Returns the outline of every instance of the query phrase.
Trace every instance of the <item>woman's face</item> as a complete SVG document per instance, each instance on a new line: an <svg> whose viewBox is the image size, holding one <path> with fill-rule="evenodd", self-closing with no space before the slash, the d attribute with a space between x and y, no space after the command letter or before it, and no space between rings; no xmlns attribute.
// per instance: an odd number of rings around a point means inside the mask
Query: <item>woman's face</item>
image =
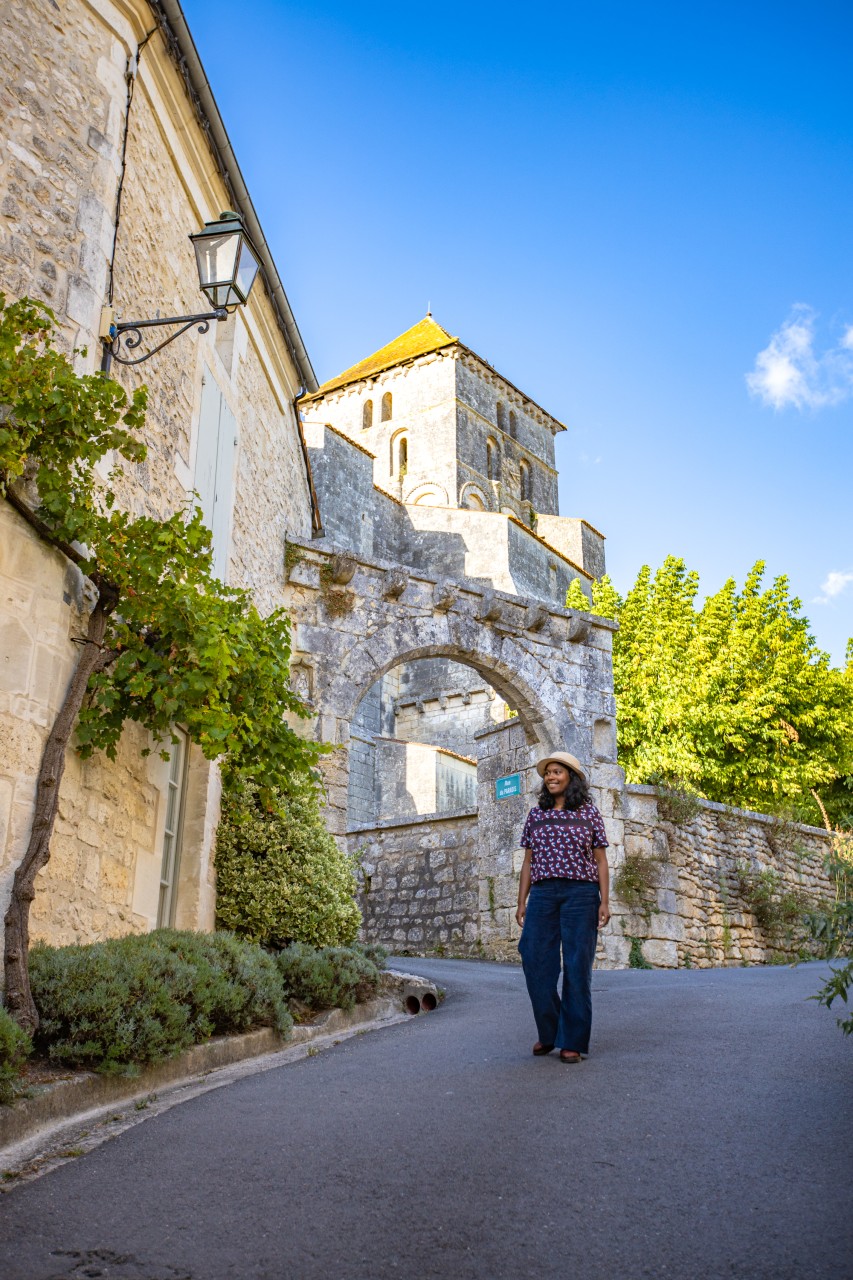
<svg viewBox="0 0 853 1280"><path fill-rule="evenodd" d="M567 767L555 762L551 762L546 767L543 780L549 793L555 796L559 795L565 791L569 784L571 772Z"/></svg>

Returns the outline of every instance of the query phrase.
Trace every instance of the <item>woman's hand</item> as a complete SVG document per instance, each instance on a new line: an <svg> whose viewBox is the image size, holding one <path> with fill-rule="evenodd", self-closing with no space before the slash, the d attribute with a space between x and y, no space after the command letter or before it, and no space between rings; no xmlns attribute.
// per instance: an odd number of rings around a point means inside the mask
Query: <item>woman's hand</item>
<svg viewBox="0 0 853 1280"><path fill-rule="evenodd" d="M526 911L526 903L519 903L517 909L515 918L519 927L523 927Z"/></svg>
<svg viewBox="0 0 853 1280"><path fill-rule="evenodd" d="M603 929L609 922L611 918L611 911L608 902L603 901L600 905L599 910L598 925L599 929Z"/></svg>

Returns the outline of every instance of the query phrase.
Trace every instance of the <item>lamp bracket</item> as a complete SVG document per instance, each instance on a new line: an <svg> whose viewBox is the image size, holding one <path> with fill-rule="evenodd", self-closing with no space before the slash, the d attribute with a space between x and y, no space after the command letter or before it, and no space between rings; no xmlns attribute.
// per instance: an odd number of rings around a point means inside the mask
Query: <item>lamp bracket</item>
<svg viewBox="0 0 853 1280"><path fill-rule="evenodd" d="M124 365L136 365L146 361L196 324L200 334L208 332L211 320L221 321L227 319L228 313L225 308L217 308L212 311L190 316L169 317L146 320L110 323L108 335L103 338L104 346L101 369L107 373L113 360ZM122 342L126 351L134 351L141 346L143 340L142 329L175 325L180 327L143 355L129 358L120 354Z"/></svg>

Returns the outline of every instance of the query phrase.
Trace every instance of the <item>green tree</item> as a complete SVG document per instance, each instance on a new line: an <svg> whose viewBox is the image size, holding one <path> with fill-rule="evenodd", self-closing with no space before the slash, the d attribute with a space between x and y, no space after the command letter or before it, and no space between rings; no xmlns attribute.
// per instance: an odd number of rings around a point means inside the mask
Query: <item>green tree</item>
<svg viewBox="0 0 853 1280"><path fill-rule="evenodd" d="M798 599L792 597L784 575L765 588L763 562L753 566L741 591L731 579L697 609L698 578L678 558L668 557L654 575L645 565L624 600L619 598L606 578L594 586L592 611L620 621L613 648L614 683L618 710L620 759L630 782L654 782L662 777L687 782L708 798L760 810L791 809L807 821L822 822L821 800L837 822L853 805L853 646L845 669L832 668L828 656L817 648ZM570 590L567 606L579 607Z"/></svg>
<svg viewBox="0 0 853 1280"><path fill-rule="evenodd" d="M219 759L226 779L253 778L267 803L293 773L303 773L315 763L321 748L300 738L283 719L286 712L305 715L303 706L288 687L290 646L288 618L281 610L261 618L247 592L225 586L212 575L209 533L190 506L163 520L129 514L116 507L114 471L106 484L95 469L110 450L126 461L141 461L146 452L137 434L144 422L145 392L137 391L130 401L120 385L101 374L80 376L54 344L52 312L28 299L9 304L0 297L0 492L46 543L63 553L91 583L93 602L64 700L46 739L39 769L29 845L16 872L5 924L6 1005L21 1026L31 1031L39 1025L28 977L29 913L37 873L47 863L67 750L74 732L83 757L102 749L112 758L125 721L138 721L162 743L170 741L173 723L180 722L208 759Z"/></svg>

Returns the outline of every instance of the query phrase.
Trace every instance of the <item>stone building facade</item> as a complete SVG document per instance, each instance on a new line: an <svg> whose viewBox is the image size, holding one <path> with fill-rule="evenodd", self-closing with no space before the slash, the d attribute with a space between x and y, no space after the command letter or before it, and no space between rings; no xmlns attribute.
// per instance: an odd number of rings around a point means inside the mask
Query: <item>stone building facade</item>
<svg viewBox="0 0 853 1280"><path fill-rule="evenodd" d="M288 533L310 538L320 525L293 399L317 386L314 374L181 11L175 0L62 0L9 0L0 14L0 289L11 299L27 294L53 307L67 349L88 348L74 358L81 372L98 368L101 308L110 298L124 320L207 312L188 235L229 207L239 212L262 258L262 271L247 306L204 334L191 331L136 370L113 364L112 373L130 390L144 381L149 390L145 463L129 467L120 500L132 512L165 515L183 506L196 488L215 535L217 566L227 581L251 587L262 611L282 602L284 543ZM32 934L58 942L87 940L173 921L180 926L209 928L214 914L213 840L218 814L218 774L184 738L169 763L141 752L150 743L133 727L124 734L115 763L99 755L84 763L70 752L50 862L39 878L32 913ZM4 913L13 874L28 839L36 773L44 740L65 689L88 608L80 578L58 554L46 548L7 503L0 503L0 902Z"/></svg>

